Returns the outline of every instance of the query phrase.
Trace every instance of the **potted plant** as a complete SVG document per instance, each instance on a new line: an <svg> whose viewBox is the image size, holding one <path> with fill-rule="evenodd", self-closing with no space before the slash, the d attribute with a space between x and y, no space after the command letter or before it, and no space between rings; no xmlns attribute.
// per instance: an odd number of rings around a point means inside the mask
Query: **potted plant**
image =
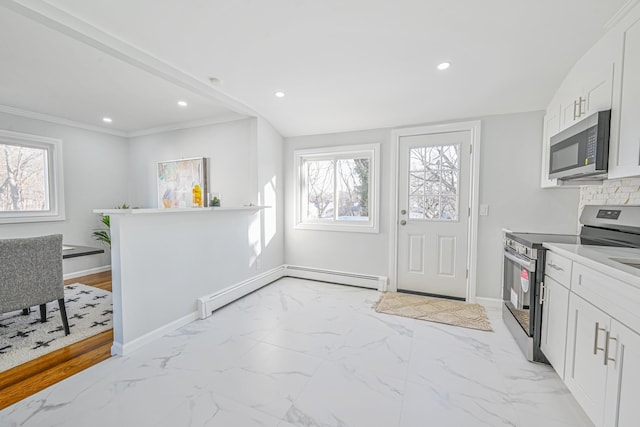
<svg viewBox="0 0 640 427"><path fill-rule="evenodd" d="M92 235L96 240L101 241L111 246L110 225L110 217L107 215L102 215L101 222L108 228L104 229L97 229L93 231ZM120 206L116 206L116 209L127 209L130 207L125 204Z"/></svg>

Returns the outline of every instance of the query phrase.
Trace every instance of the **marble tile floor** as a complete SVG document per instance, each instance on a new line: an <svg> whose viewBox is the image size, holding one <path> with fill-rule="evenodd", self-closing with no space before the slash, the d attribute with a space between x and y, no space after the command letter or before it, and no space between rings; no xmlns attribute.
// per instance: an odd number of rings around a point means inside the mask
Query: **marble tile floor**
<svg viewBox="0 0 640 427"><path fill-rule="evenodd" d="M376 313L371 308L380 295L377 291L297 279L284 278L217 311L210 318L190 324L127 356L112 358L1 411L0 426L142 426L299 427L473 427L477 426L558 427L578 427L593 426L551 367L527 362L502 322L499 309L488 310L495 333L485 332Z"/></svg>

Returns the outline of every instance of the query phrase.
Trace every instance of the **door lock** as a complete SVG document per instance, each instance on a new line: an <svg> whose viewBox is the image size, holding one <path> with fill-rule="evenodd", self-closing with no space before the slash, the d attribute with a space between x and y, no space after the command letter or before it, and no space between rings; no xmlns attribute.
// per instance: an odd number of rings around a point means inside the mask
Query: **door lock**
<svg viewBox="0 0 640 427"><path fill-rule="evenodd" d="M405 226L407 222L406 220L401 220L400 223L401 226Z"/></svg>
<svg viewBox="0 0 640 427"><path fill-rule="evenodd" d="M403 209L399 212L403 215L406 215L407 211L404 209Z"/></svg>

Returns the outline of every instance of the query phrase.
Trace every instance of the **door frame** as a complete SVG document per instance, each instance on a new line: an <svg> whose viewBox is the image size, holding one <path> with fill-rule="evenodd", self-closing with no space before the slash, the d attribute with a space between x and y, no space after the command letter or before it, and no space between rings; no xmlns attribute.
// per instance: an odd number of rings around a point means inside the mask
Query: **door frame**
<svg viewBox="0 0 640 427"><path fill-rule="evenodd" d="M399 164L400 158L399 147L400 137L430 134L445 133L463 131L469 131L471 147L470 162L471 167L470 176L469 201L470 211L468 228L467 265L469 273L467 278L466 301L472 303L476 302L477 268L478 209L479 195L479 181L481 134L481 120L476 121L456 122L452 123L393 129L391 133L392 138L390 170L391 181L390 196L392 203L393 211L390 216L389 228L390 232L391 257L389 269L391 273L388 290L394 292L398 290L398 237L399 215Z"/></svg>

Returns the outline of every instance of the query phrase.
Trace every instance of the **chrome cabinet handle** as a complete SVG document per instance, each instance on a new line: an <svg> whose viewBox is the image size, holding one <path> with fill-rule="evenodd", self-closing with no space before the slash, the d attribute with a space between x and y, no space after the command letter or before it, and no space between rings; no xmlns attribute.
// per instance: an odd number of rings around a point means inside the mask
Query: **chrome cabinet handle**
<svg viewBox="0 0 640 427"><path fill-rule="evenodd" d="M597 321L595 324L595 330L594 347L593 354L596 355L598 350L605 351L605 347L598 347L598 341L599 331L607 331L603 328L600 328L599 324Z"/></svg>
<svg viewBox="0 0 640 427"><path fill-rule="evenodd" d="M577 109L578 109L578 102L579 101L575 100L573 106L573 120L575 120L579 117Z"/></svg>
<svg viewBox="0 0 640 427"><path fill-rule="evenodd" d="M579 117L584 116L582 115L586 114L586 100L588 99L580 97L579 100ZM584 111L583 109L583 105L585 106Z"/></svg>
<svg viewBox="0 0 640 427"><path fill-rule="evenodd" d="M616 362L616 359L614 358L609 357L610 350L610 343L612 340L617 342L617 338L615 337L610 336L610 332L608 330L606 333L606 342L604 354L604 366L608 365L608 362Z"/></svg>
<svg viewBox="0 0 640 427"><path fill-rule="evenodd" d="M564 269L563 268L556 265L552 263L548 263L547 266L552 268L558 271L564 271Z"/></svg>
<svg viewBox="0 0 640 427"><path fill-rule="evenodd" d="M544 301L545 286L544 282L541 282L540 285L540 291L539 304L542 305Z"/></svg>

